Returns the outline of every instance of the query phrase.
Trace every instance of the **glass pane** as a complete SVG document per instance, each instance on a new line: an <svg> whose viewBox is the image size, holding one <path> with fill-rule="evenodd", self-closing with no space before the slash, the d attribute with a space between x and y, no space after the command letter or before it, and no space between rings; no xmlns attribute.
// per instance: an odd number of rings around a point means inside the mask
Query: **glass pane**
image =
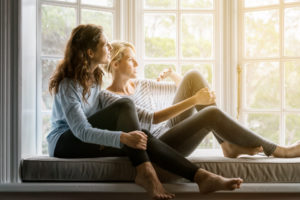
<svg viewBox="0 0 300 200"><path fill-rule="evenodd" d="M75 8L60 7L56 6L42 5L42 34L41 38L42 46L42 55L63 55L66 44L70 36L72 30L75 26L76 21L75 12Z"/></svg>
<svg viewBox="0 0 300 200"><path fill-rule="evenodd" d="M279 143L279 130L280 116L276 114L256 114L252 113L254 114L248 114L247 119L247 127L249 128L258 134L274 142L275 143Z"/></svg>
<svg viewBox="0 0 300 200"><path fill-rule="evenodd" d="M213 9L214 3L214 1L212 0L183 0L179 1L181 2L181 8L186 9Z"/></svg>
<svg viewBox="0 0 300 200"><path fill-rule="evenodd" d="M146 65L145 66L144 72L145 74L145 78L151 79L155 79L156 80L161 72L165 69L171 68L175 71L176 71L175 66L170 64L148 64ZM170 80L172 79L169 78L165 79L165 81L172 81Z"/></svg>
<svg viewBox="0 0 300 200"><path fill-rule="evenodd" d="M175 9L176 7L176 0L144 0L144 8L147 9Z"/></svg>
<svg viewBox="0 0 300 200"><path fill-rule="evenodd" d="M279 0L245 0L244 3L245 3L245 7L250 7L265 6L270 5L279 4Z"/></svg>
<svg viewBox="0 0 300 200"><path fill-rule="evenodd" d="M300 62L288 62L284 64L285 74L285 104L286 108L289 108L300 109L300 66Z"/></svg>
<svg viewBox="0 0 300 200"><path fill-rule="evenodd" d="M113 0L81 0L82 4L90 5L101 6L109 7L113 7Z"/></svg>
<svg viewBox="0 0 300 200"><path fill-rule="evenodd" d="M161 14L145 14L144 19L145 42L145 53L146 57L159 58L168 58L176 56L176 30L175 15Z"/></svg>
<svg viewBox="0 0 300 200"><path fill-rule="evenodd" d="M285 18L284 26L285 24L284 31L284 54L287 56L300 56L300 22L299 24L300 18L300 7L297 7L293 8L289 8L285 9L285 15L284 20Z"/></svg>
<svg viewBox="0 0 300 200"><path fill-rule="evenodd" d="M113 15L111 12L95 11L94 10L82 9L82 19L81 23L84 24L90 23L93 24L101 25L104 29L104 31L108 38L108 40L112 40L113 38Z"/></svg>
<svg viewBox="0 0 300 200"><path fill-rule="evenodd" d="M300 114L287 114L285 118L286 128L286 139L285 144L288 145L294 144L296 142L300 140Z"/></svg>
<svg viewBox="0 0 300 200"><path fill-rule="evenodd" d="M271 10L269 11L265 11L249 12L245 14L245 39L244 37L245 45L245 56L250 58L267 57L274 57L279 56L279 46L280 42L279 35L279 14L278 10Z"/></svg>
<svg viewBox="0 0 300 200"><path fill-rule="evenodd" d="M51 127L51 113L43 113L42 116L42 121L43 119L42 124L42 154L48 154L48 144L46 138L50 131Z"/></svg>
<svg viewBox="0 0 300 200"><path fill-rule="evenodd" d="M201 142L199 146L198 145L198 149L212 149L213 147L213 142L214 138L212 133L209 133Z"/></svg>
<svg viewBox="0 0 300 200"><path fill-rule="evenodd" d="M300 0L285 0L285 3L300 2Z"/></svg>
<svg viewBox="0 0 300 200"><path fill-rule="evenodd" d="M182 31L181 49L181 53L183 57L188 58L204 58L209 59L213 57L213 37L214 33L213 26L213 15L209 14L183 14L182 17L182 26L181 33Z"/></svg>
<svg viewBox="0 0 300 200"><path fill-rule="evenodd" d="M246 79L246 83L244 84L246 87L246 106L249 108L265 109L269 109L280 108L280 72L279 63L273 62L263 62L261 63L250 63L245 65Z"/></svg>
<svg viewBox="0 0 300 200"><path fill-rule="evenodd" d="M185 64L187 65L182 65L181 68L182 75L183 75L187 72L192 69L196 69L199 70L199 71L204 77L208 82L211 88L212 84L212 64Z"/></svg>
<svg viewBox="0 0 300 200"><path fill-rule="evenodd" d="M44 111L53 109L52 108L53 98L50 94L48 88L49 84L49 80L54 71L56 67L59 62L58 60L54 60L44 59L46 60L42 60L42 96L41 109Z"/></svg>

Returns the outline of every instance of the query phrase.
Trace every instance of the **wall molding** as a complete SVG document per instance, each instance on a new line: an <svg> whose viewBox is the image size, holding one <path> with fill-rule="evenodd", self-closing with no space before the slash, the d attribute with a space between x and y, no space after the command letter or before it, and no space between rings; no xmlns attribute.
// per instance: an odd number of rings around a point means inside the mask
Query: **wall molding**
<svg viewBox="0 0 300 200"><path fill-rule="evenodd" d="M21 117L20 113L21 107L21 66L20 57L21 53L20 49L20 8L21 0L0 0L0 62L1 66L0 73L1 74L0 83L0 126L0 183L18 182L19 178L18 168L20 159L20 133Z"/></svg>

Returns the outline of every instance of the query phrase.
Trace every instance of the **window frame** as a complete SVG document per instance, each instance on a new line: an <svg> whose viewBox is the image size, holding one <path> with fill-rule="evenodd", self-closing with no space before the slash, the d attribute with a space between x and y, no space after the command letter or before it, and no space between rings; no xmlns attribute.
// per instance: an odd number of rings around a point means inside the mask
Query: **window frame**
<svg viewBox="0 0 300 200"><path fill-rule="evenodd" d="M137 13L136 21L135 23L136 29L140 34L136 35L135 43L136 45L136 55L139 62L139 66L143 69L138 70L140 77L144 77L144 68L146 64L171 64L175 66L177 72L181 74L181 70L180 66L184 64L212 64L212 86L213 90L217 93L217 105L222 108L224 108L227 100L223 98L224 93L229 90L224 90L224 86L229 84L223 84L224 81L229 80L224 77L228 75L223 73L223 68L224 66L222 60L223 43L222 38L223 14L222 6L226 4L221 0L214 0L214 4L212 9L185 9L181 10L180 5L180 1L184 0L176 0L176 9L144 9L144 0L137 0L135 7L135 13ZM175 58L144 58L145 54L144 29L144 14L147 14L158 13L175 14L176 18L176 26L177 30L176 41L176 50ZM211 59L185 58L181 55L181 51L180 47L181 41L181 23L182 15L187 14L203 14L207 13L213 15L213 44L212 57ZM213 149L217 149L217 142L215 138L213 138ZM228 109L225 110L229 111Z"/></svg>
<svg viewBox="0 0 300 200"><path fill-rule="evenodd" d="M244 8L244 0L240 0L238 3L238 64L237 66L238 70L241 70L239 76L241 80L239 87L238 96L239 100L238 105L238 118L241 123L247 125L247 115L252 113L259 114L259 113L266 114L279 114L279 141L275 141L281 145L285 145L286 137L286 130L285 123L286 114L290 114L299 113L300 109L289 109L285 107L285 77L284 68L285 62L290 61L300 61L300 56L295 56L293 57L284 55L284 20L285 16L284 11L287 8L300 7L300 2L289 3L285 3L284 0L277 0L280 2L278 4L255 7ZM255 11L269 11L272 10L278 10L279 14L279 55L274 57L254 58L246 58L244 50L245 50L245 43L244 38L245 34L244 23L244 19L245 13ZM275 62L279 63L280 83L280 105L279 109L255 109L247 108L246 103L246 71L244 67L246 63L252 63L267 62Z"/></svg>

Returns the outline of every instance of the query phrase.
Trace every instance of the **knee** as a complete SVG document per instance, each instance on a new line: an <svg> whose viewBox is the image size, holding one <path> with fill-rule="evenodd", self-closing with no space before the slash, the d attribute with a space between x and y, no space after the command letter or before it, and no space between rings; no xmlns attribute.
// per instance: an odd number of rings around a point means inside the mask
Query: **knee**
<svg viewBox="0 0 300 200"><path fill-rule="evenodd" d="M189 71L184 75L183 80L191 82L197 84L202 83L203 85L207 85L207 82L204 77L200 72L199 70L194 69Z"/></svg>
<svg viewBox="0 0 300 200"><path fill-rule="evenodd" d="M207 116L208 119L212 119L209 121L214 121L214 122L218 121L218 120L222 114L222 112L218 107L214 106L209 106L205 108L204 107L203 111Z"/></svg>
<svg viewBox="0 0 300 200"><path fill-rule="evenodd" d="M118 100L115 102L118 106L120 108L125 109L123 108L128 109L135 109L135 106L133 100L129 99L131 98L123 97L125 98L122 98Z"/></svg>
<svg viewBox="0 0 300 200"><path fill-rule="evenodd" d="M191 80L197 80L202 79L200 80L205 80L205 79L202 74L201 74L199 70L193 69L191 70L190 70L186 73L184 77Z"/></svg>

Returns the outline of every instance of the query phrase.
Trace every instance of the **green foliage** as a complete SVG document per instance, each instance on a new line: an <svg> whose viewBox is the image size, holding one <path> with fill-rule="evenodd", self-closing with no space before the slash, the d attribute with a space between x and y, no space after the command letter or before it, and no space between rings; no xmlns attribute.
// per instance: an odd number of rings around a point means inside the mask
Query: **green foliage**
<svg viewBox="0 0 300 200"><path fill-rule="evenodd" d="M175 8L176 6L176 0L144 0L145 7L148 8L165 8L163 9L170 8Z"/></svg>
<svg viewBox="0 0 300 200"><path fill-rule="evenodd" d="M213 19L212 15L184 15L182 18L182 40L181 47L182 51L182 56L186 58L205 58L212 59L213 39Z"/></svg>
<svg viewBox="0 0 300 200"><path fill-rule="evenodd" d="M275 143L279 143L279 126L280 122L279 119L280 119L279 115L271 114L249 114L248 116L247 123L249 128L260 135L274 142Z"/></svg>
<svg viewBox="0 0 300 200"><path fill-rule="evenodd" d="M84 24L89 24L87 23L100 25L103 27L106 34L108 38L108 40L112 40L113 38L113 16L111 12L107 12L97 11L92 10L82 9L82 19L81 23Z"/></svg>
<svg viewBox="0 0 300 200"><path fill-rule="evenodd" d="M279 47L280 43L279 36L279 11L275 10L269 11L260 11L250 12L245 14L245 49L246 57L271 57L279 55Z"/></svg>
<svg viewBox="0 0 300 200"><path fill-rule="evenodd" d="M299 34L300 26L299 22L300 16L300 7L295 7L297 8L286 8L284 12L285 16L284 20L284 52L285 56L300 56L300 32Z"/></svg>
<svg viewBox="0 0 300 200"><path fill-rule="evenodd" d="M167 38L154 37L150 38L146 37L148 38L145 38L145 43L146 51L145 53L147 57L165 57L163 58L171 57L175 57L175 42L173 39Z"/></svg>
<svg viewBox="0 0 300 200"><path fill-rule="evenodd" d="M43 5L42 8L42 46L42 51L43 55L62 55L64 51L66 43L70 36L70 34L76 23L75 13L75 9L73 8L53 6L47 5Z"/></svg>
<svg viewBox="0 0 300 200"><path fill-rule="evenodd" d="M300 109L300 87L299 89L300 83L300 63L298 62L286 62L284 66L285 72L285 103L287 108L289 108Z"/></svg>
<svg viewBox="0 0 300 200"><path fill-rule="evenodd" d="M159 75L164 69L172 68L175 71L176 70L174 65L160 64L146 64L144 70L145 78L154 79L156 79ZM171 81L168 77L166 80L167 81Z"/></svg>
<svg viewBox="0 0 300 200"><path fill-rule="evenodd" d="M280 78L279 63L274 63L268 62L270 63L253 63L245 65L246 73L246 98L247 106L251 108L262 109L271 109L280 107Z"/></svg>
<svg viewBox="0 0 300 200"><path fill-rule="evenodd" d="M205 8L203 9L213 8L213 1L215 0L182 0L180 1L181 3L181 7L184 8L189 8L193 9L198 8L198 9Z"/></svg>
<svg viewBox="0 0 300 200"><path fill-rule="evenodd" d="M286 117L286 142L285 140L286 145L290 145L293 144L299 140L300 136L300 115L298 114L287 114Z"/></svg>
<svg viewBox="0 0 300 200"><path fill-rule="evenodd" d="M193 69L195 69L199 70L199 71L204 77L208 82L210 85L211 87L212 85L212 65L210 64L202 64L196 65L190 64L188 65L182 65L181 68L181 74L183 75L187 72Z"/></svg>

